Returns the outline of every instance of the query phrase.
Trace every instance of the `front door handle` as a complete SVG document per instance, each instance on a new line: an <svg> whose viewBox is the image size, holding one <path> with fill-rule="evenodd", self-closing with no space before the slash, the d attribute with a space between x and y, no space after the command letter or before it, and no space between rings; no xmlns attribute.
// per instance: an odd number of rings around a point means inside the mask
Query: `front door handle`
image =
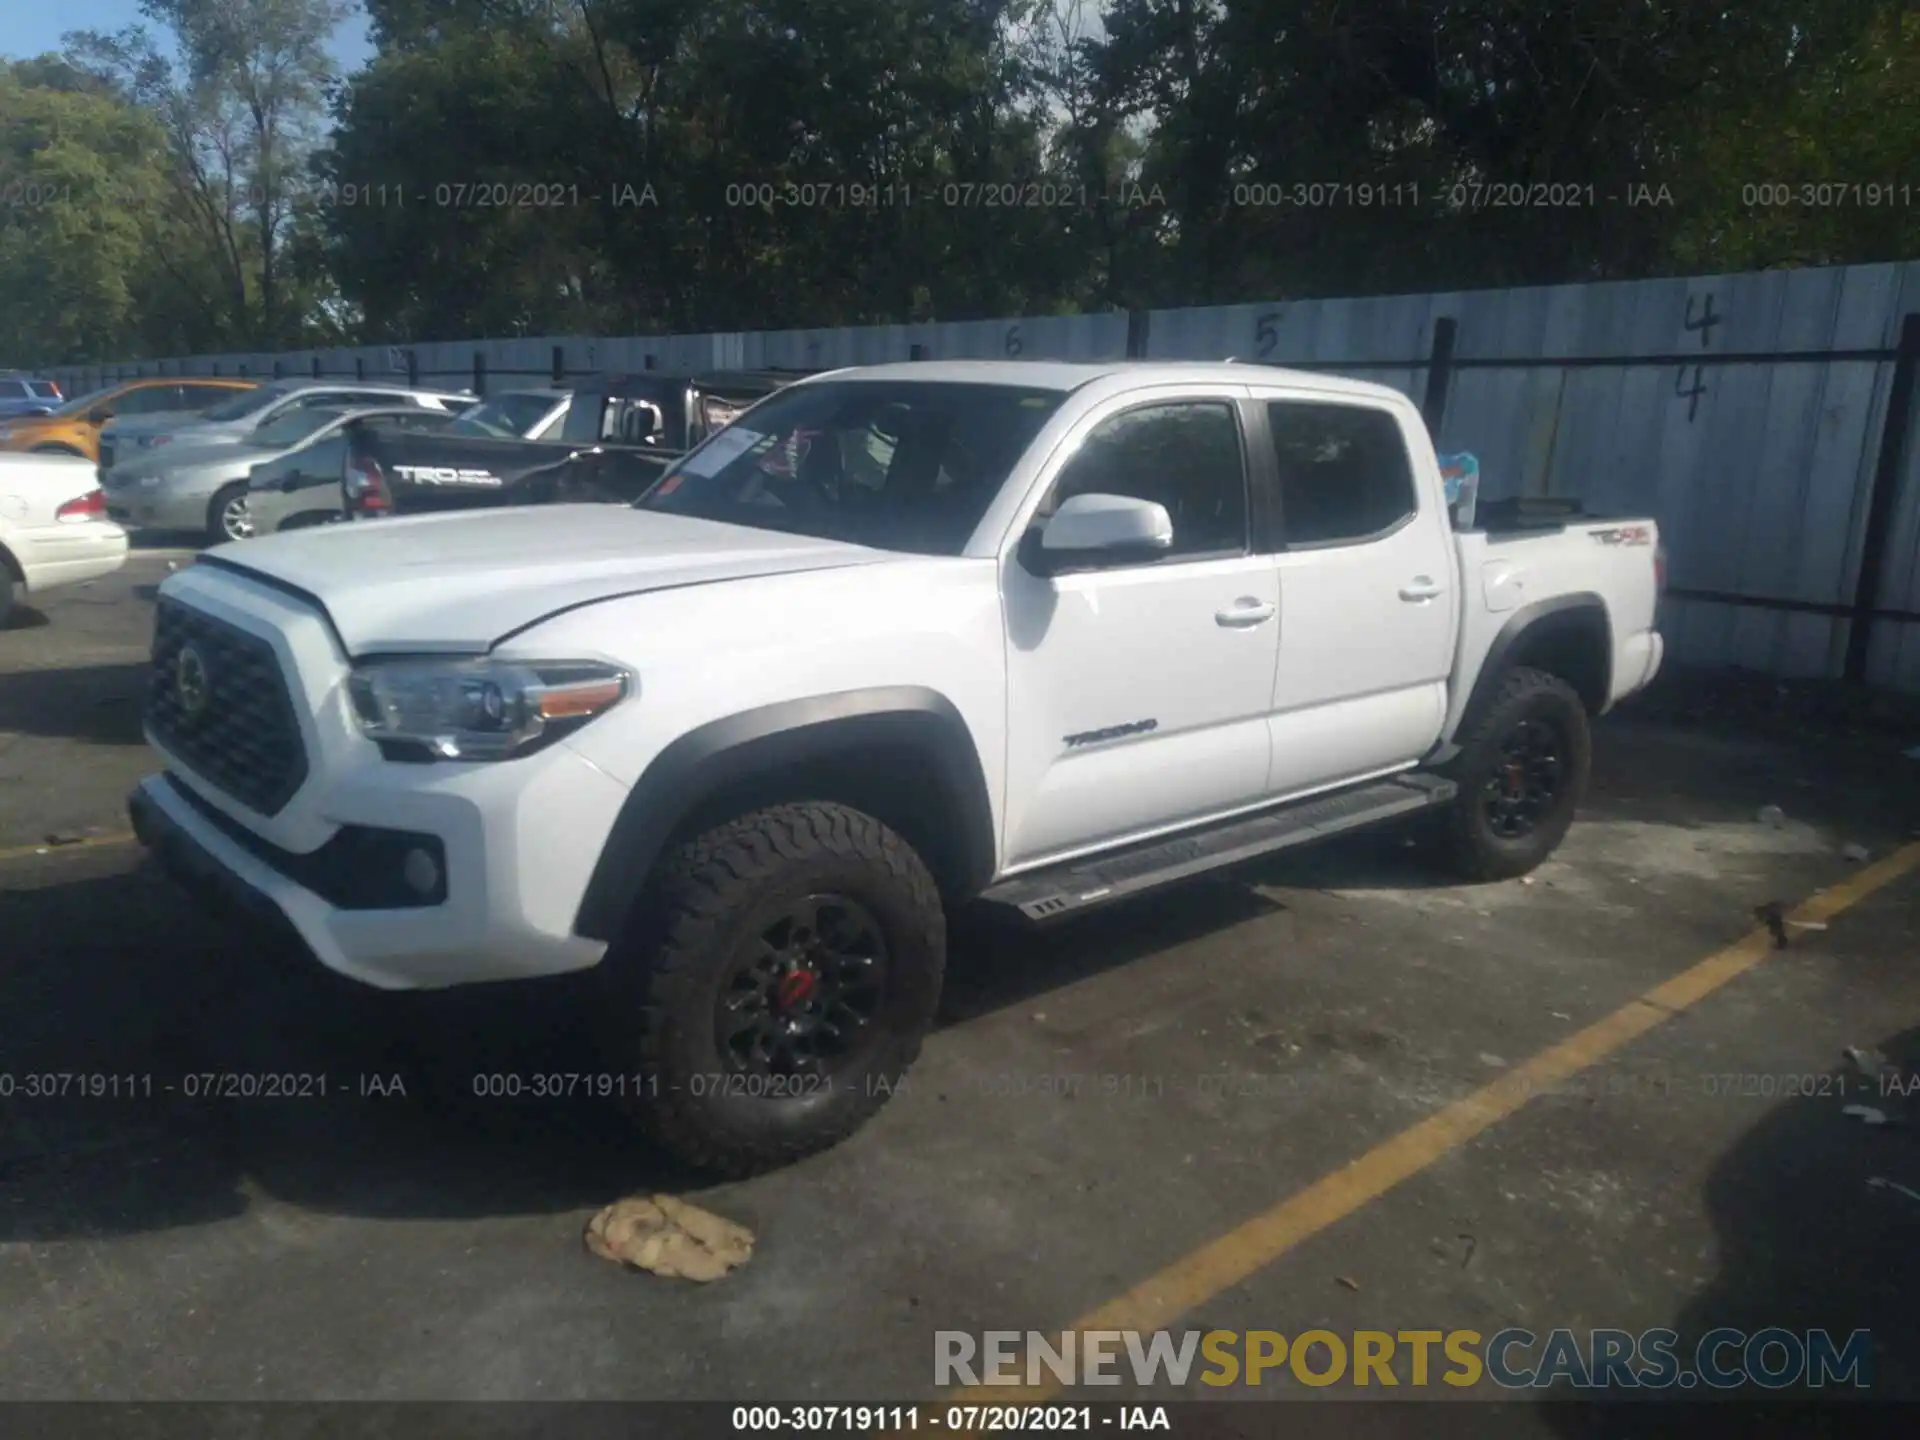
<svg viewBox="0 0 1920 1440"><path fill-rule="evenodd" d="M1216 612L1216 622L1224 628L1251 628L1273 618L1277 611L1277 605L1248 598L1241 598L1233 607Z"/></svg>
<svg viewBox="0 0 1920 1440"><path fill-rule="evenodd" d="M1404 601L1415 603L1427 601L1438 597L1442 592L1442 587L1429 576L1421 575L1415 577L1399 590L1399 597Z"/></svg>

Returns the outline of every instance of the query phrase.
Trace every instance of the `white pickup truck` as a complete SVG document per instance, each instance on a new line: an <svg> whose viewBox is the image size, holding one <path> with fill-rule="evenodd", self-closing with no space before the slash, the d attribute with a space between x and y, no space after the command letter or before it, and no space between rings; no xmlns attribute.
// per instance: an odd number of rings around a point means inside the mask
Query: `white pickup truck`
<svg viewBox="0 0 1920 1440"><path fill-rule="evenodd" d="M1663 654L1654 619L1662 562L1652 521L1584 518L1457 530L1419 412L1398 392L1348 380L1231 364L925 362L829 372L776 392L681 459L632 507L565 505L426 516L247 540L210 551L161 586L146 734L166 765L130 798L137 833L190 888L287 929L328 968L377 987L437 987L596 968L607 1049L590 1068L683 1158L743 1175L832 1144L863 1123L916 1055L940 993L952 907L986 901L1042 923L1255 855L1375 823L1427 814L1439 849L1466 878L1514 877L1541 863L1566 833L1589 769L1589 720L1652 679Z"/></svg>

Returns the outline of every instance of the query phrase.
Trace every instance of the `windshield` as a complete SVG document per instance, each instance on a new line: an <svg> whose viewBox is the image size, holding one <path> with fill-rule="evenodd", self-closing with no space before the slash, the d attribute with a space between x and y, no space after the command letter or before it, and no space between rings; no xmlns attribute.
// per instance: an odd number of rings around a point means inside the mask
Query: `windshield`
<svg viewBox="0 0 1920 1440"><path fill-rule="evenodd" d="M499 438L521 438L530 433L557 403L557 397L532 393L510 393L488 400L465 411L444 429L446 434Z"/></svg>
<svg viewBox="0 0 1920 1440"><path fill-rule="evenodd" d="M306 407L292 410L256 428L248 438L250 444L268 448L282 448L297 444L343 416L346 412L341 410Z"/></svg>
<svg viewBox="0 0 1920 1440"><path fill-rule="evenodd" d="M1001 385L956 383L839 381L798 386L768 399L671 468L637 503L635 507L920 554L959 555L1023 451L1065 398L1062 392Z"/></svg>
<svg viewBox="0 0 1920 1440"><path fill-rule="evenodd" d="M252 389L241 391L233 397L201 412L201 418L213 421L226 421L244 418L257 412L289 392L284 387L260 386Z"/></svg>

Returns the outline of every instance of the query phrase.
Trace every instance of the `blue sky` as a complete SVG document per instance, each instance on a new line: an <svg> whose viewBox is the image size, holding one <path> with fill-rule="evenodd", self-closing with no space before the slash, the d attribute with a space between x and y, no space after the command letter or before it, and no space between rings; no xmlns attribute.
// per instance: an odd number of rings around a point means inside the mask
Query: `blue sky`
<svg viewBox="0 0 1920 1440"><path fill-rule="evenodd" d="M29 0L9 0L5 17L0 19L0 58L25 58L60 49L62 35L72 30L116 31L132 23L145 23L139 11L139 0L58 0L54 3L33 3ZM337 36L332 51L344 69L355 69L370 53L364 11L357 5Z"/></svg>

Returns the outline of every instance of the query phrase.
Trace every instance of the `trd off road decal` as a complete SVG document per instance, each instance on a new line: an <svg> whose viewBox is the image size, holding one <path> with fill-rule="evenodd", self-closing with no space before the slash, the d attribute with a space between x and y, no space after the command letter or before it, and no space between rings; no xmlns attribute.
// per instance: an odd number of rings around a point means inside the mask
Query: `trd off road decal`
<svg viewBox="0 0 1920 1440"><path fill-rule="evenodd" d="M1644 524L1603 529L1589 532L1592 539L1601 544L1612 546L1643 546L1652 543L1652 529Z"/></svg>
<svg viewBox="0 0 1920 1440"><path fill-rule="evenodd" d="M497 488L505 484L501 478L483 469L428 466L394 466L395 473L409 483L433 486L470 486L486 488Z"/></svg>

